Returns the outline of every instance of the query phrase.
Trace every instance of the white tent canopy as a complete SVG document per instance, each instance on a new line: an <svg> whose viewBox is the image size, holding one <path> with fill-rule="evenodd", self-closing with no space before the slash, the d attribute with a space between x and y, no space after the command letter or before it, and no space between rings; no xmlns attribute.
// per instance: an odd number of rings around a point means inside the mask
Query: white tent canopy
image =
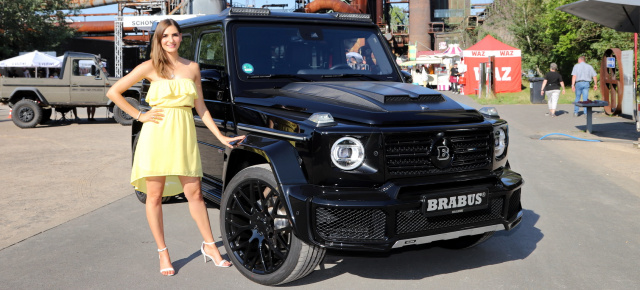
<svg viewBox="0 0 640 290"><path fill-rule="evenodd" d="M55 68L59 68L61 65L61 61L55 57L49 55L44 53L38 52L38 50L31 52L18 56L1 61L0 62L0 67L32 67Z"/></svg>

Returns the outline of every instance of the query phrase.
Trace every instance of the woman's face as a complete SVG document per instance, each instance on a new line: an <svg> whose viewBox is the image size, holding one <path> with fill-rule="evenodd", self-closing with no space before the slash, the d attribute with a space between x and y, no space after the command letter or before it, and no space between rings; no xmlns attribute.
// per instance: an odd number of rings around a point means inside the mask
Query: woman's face
<svg viewBox="0 0 640 290"><path fill-rule="evenodd" d="M161 43L162 48L168 53L177 52L180 46L182 39L182 35L178 31L178 29L174 26L168 26L165 30L162 36Z"/></svg>

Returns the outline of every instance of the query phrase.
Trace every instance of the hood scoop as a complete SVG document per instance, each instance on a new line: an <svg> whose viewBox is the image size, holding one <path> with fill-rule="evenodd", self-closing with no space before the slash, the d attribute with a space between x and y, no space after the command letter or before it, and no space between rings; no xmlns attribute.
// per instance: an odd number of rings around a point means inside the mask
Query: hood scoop
<svg viewBox="0 0 640 290"><path fill-rule="evenodd" d="M407 95L393 95L385 96L384 101L385 104L415 103L413 102L421 103L437 103L446 102L443 96L439 94L437 95L433 95L421 95L414 97Z"/></svg>

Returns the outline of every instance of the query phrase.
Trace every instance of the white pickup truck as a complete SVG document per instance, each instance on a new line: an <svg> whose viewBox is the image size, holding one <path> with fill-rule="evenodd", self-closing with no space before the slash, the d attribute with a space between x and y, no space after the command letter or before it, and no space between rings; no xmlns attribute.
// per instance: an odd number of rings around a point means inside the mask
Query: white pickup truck
<svg viewBox="0 0 640 290"><path fill-rule="evenodd" d="M62 112L66 112L75 107L108 107L116 121L123 125L132 125L133 118L117 107L105 96L108 90L118 79L109 76L103 68L99 57L93 54L73 52L65 53L59 78L0 78L0 103L6 104L12 108L12 120L19 128L32 128L45 123L51 119L52 109ZM138 83L123 94L132 106L138 107L142 89L142 84Z"/></svg>

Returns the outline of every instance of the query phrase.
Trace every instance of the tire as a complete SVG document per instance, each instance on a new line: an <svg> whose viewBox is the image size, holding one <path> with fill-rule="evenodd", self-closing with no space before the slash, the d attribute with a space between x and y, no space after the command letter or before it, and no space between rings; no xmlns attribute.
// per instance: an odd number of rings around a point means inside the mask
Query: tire
<svg viewBox="0 0 640 290"><path fill-rule="evenodd" d="M278 187L271 169L267 163L246 168L233 177L225 189L221 202L221 226L222 238L226 250L236 268L247 278L262 285L277 285L287 283L304 277L311 273L324 257L325 249L305 243L296 237L286 212L286 205L284 199L278 191Z"/></svg>
<svg viewBox="0 0 640 290"><path fill-rule="evenodd" d="M460 237L455 239L447 240L441 242L441 246L448 249L463 249L470 248L482 243L487 240L493 236L495 232L494 231L488 232L482 234L467 236Z"/></svg>
<svg viewBox="0 0 640 290"><path fill-rule="evenodd" d="M137 190L134 190L136 195L136 196L141 203L146 204L146 200L147 196L146 194ZM167 202L173 198L173 196L164 196L166 197L162 197L162 203L163 203Z"/></svg>
<svg viewBox="0 0 640 290"><path fill-rule="evenodd" d="M42 112L42 118L39 123L40 124L45 124L49 122L51 120L52 110L51 108L47 109L43 109Z"/></svg>
<svg viewBox="0 0 640 290"><path fill-rule="evenodd" d="M129 115L117 106L114 106L113 109L114 118L116 122L124 126L129 126L133 123L134 119L134 118ZM139 106L139 101L135 99L130 97L126 97L125 100L131 105L136 108L140 107Z"/></svg>
<svg viewBox="0 0 640 290"><path fill-rule="evenodd" d="M13 111L12 115L12 119L15 125L21 128L34 128L37 124L41 122L43 115L42 109L35 101L28 99L22 99L15 104L12 108Z"/></svg>

